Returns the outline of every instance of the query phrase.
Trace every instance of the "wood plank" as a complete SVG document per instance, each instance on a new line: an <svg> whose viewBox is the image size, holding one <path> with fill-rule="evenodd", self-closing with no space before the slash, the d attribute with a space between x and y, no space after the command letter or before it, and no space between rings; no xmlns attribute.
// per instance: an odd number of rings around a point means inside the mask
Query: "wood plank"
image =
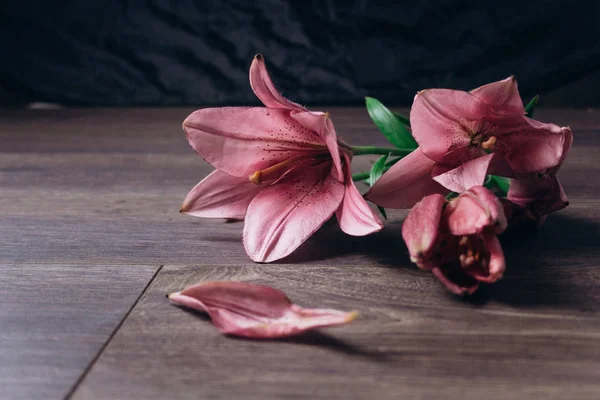
<svg viewBox="0 0 600 400"><path fill-rule="evenodd" d="M53 153L72 152L101 153L105 152L162 153L172 153L189 154L190 150L181 128L181 123L194 108L115 108L91 109L30 110L0 109L0 140L2 152L24 153L39 152ZM354 145L370 145L375 141L385 143L385 139L378 131L369 118L365 108L361 107L342 108L328 107L323 111L329 111L332 116L338 135ZM574 131L600 130L600 110L595 109L579 110L551 109L539 108L536 112L536 117L543 121L572 127ZM407 109L396 109L400 112L409 113Z"/></svg>
<svg viewBox="0 0 600 400"><path fill-rule="evenodd" d="M0 134L1 151L0 160L0 208L3 217L0 221L0 237L12 237L11 241L0 241L0 261L17 262L98 263L102 264L169 263L233 264L248 261L241 244L242 224L195 218L178 214L178 210L186 193L212 169L189 149L180 127L181 120L190 110L166 109L162 110L65 110L42 112L13 112L2 115ZM588 178L600 174L600 166L596 161L600 156L600 114L586 111L541 111L540 118L547 116L581 128L575 131L575 145L560 175L572 205L557 215L558 221L570 221L570 236L563 239L561 226L551 225L541 233L541 240L547 240L542 257L553 257L557 236L561 242L579 249L600 223L597 181ZM404 257L405 249L395 243L400 242L399 227L404 211L391 212L387 231L366 239L348 237L341 234L334 223L308 242L289 260L323 264L334 262L342 264L366 263L378 258ZM333 114L338 132L352 144L386 144L362 109L334 109ZM355 171L367 170L374 158L356 156L353 166ZM582 248L583 257L599 255L594 246ZM383 237L390 245L380 245ZM372 256L375 251L386 256ZM579 220L588 222L579 226Z"/></svg>
<svg viewBox="0 0 600 400"><path fill-rule="evenodd" d="M31 381L32 396L18 384L12 397L51 397L63 394L90 361L155 270L147 265L171 264L160 275L79 388L75 398L276 398L309 396L324 398L523 398L595 398L600 390L599 318L600 202L597 197L600 149L600 114L594 110L538 110L538 118L570 126L575 130L575 145L560 175L572 205L550 217L542 232L514 231L502 238L509 264L504 280L483 290L468 303L451 297L431 276L411 266L399 230L406 211L392 211L383 232L364 238L345 236L333 220L289 258L275 265L250 264L241 244L242 224L180 216L178 209L187 191L211 170L188 146L180 126L190 109L92 109L47 111L0 111L0 238L0 263L9 266L0 273L0 289L10 279L12 300L0 304L0 350L11 357L0 359L0 386L5 375L11 384ZM362 317L351 325L283 342L249 342L221 337L207 321L169 305L163 294L199 280L239 279L279 286L301 305L361 309ZM387 144L362 108L331 110L338 134L353 145ZM367 170L374 158L356 157L352 164L355 171ZM35 293L51 302L23 297L22 293ZM24 366L13 369L14 359Z"/></svg>
<svg viewBox="0 0 600 400"><path fill-rule="evenodd" d="M594 399L600 389L600 308L597 288L600 283L597 264L570 265L577 273L570 274L561 262L543 259L512 266L504 280L470 302L451 297L432 276L404 266L349 265L345 266L273 265L165 266L75 393L74 399L191 399L198 398L223 399L312 398L335 399L449 398L488 399L525 398L563 399L567 398ZM299 305L361 310L361 316L353 324L283 341L252 341L228 338L218 333L205 317L170 305L164 294L197 282L229 279L266 284L282 289ZM515 258L519 250L509 256Z"/></svg>
<svg viewBox="0 0 600 400"><path fill-rule="evenodd" d="M107 152L158 152L181 153L186 154L190 151L181 128L181 122L195 109L191 108L100 108L49 110L20 110L0 108L0 123L3 129L0 133L0 140L2 152ZM371 144L381 136L371 121L364 107L326 107L322 111L329 111L332 116L338 135L356 145ZM536 111L536 119L571 127L575 131L600 130L600 109L556 109L539 107ZM408 116L408 109L394 109Z"/></svg>
<svg viewBox="0 0 600 400"><path fill-rule="evenodd" d="M0 397L8 399L48 399L63 398L80 377L133 305L158 268L149 266L131 266L51 265L1 264L0 269L0 288L3 298L0 304Z"/></svg>

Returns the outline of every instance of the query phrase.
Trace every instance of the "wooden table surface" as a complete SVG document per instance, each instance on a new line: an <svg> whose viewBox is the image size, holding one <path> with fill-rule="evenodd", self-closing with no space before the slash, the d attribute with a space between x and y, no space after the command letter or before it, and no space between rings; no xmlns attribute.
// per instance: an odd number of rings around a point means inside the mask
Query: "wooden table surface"
<svg viewBox="0 0 600 400"><path fill-rule="evenodd" d="M399 231L406 211L391 211L384 230L367 238L345 237L334 222L327 224L292 256L276 264L254 264L246 257L241 242L242 224L194 218L177 213L186 193L211 170L188 146L180 124L192 109L89 109L40 111L0 110L0 399L49 399L69 397L76 399L253 399L310 397L328 399L466 399L600 399L600 111L586 110L538 110L537 118L573 127L575 144L560 176L572 205L550 217L542 231L517 230L502 237L509 267L504 279L468 300L454 298L430 275L411 266ZM252 341L228 338L219 334L205 317L170 305L164 294L202 281L230 279L266 284L283 289L298 305L361 310L361 317L351 324L281 341ZM362 108L330 109L338 134L353 145L386 144ZM353 163L354 172L366 170L374 159L358 156Z"/></svg>

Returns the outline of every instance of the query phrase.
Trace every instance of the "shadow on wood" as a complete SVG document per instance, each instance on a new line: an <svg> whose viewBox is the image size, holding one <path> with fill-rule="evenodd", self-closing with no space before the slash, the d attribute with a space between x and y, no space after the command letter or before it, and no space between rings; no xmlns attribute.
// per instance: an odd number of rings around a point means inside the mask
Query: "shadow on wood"
<svg viewBox="0 0 600 400"><path fill-rule="evenodd" d="M555 307L583 311L599 311L600 293L593 288L597 285L596 270L597 266L593 263L600 253L597 240L600 235L600 225L593 221L570 217L563 214L549 216L547 223L539 231L532 225L514 226L501 237L507 263L507 270L503 279L495 284L487 286L485 291L490 298L518 307L525 306ZM481 293L478 297L478 302L486 297L486 293ZM584 258L589 258L587 263Z"/></svg>

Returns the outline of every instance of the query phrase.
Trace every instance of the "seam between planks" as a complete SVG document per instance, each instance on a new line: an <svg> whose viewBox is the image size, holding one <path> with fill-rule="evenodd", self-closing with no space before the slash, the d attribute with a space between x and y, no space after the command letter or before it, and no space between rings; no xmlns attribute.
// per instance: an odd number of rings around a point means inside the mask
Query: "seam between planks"
<svg viewBox="0 0 600 400"><path fill-rule="evenodd" d="M96 354L86 367L82 374L81 374L67 393L64 398L66 399L70 399L91 370L100 357L128 318L131 313L135 308L143 296L147 291L162 269L164 265L160 265L154 273L136 299L104 343Z"/></svg>

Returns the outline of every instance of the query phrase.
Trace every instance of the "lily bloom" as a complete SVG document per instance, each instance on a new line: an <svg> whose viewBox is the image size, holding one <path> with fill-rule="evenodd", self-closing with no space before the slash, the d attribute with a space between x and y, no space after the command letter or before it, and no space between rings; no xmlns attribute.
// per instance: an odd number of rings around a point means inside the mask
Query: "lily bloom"
<svg viewBox="0 0 600 400"><path fill-rule="evenodd" d="M405 158L394 165L367 193L367 198L379 205L392 208L410 207L417 198L440 191L440 187L435 185L434 181L449 190L461 192L475 185L482 185L487 174L512 177L556 167L563 157L565 141L569 128L539 122L526 117L524 108L514 77L480 87L469 92L445 89L432 89L421 91L416 95L410 114L412 133L419 146L418 153L413 159ZM392 200L390 193L396 194Z"/></svg>
<svg viewBox="0 0 600 400"><path fill-rule="evenodd" d="M501 278L505 269L505 259L497 235L506 229L507 223L502 206L498 198L489 190L481 186L475 186L448 202L442 195L436 194L425 197L412 208L403 224L402 235L407 245L411 259L419 268L429 270L452 292L458 295L471 294L478 288L480 282L492 283Z"/></svg>
<svg viewBox="0 0 600 400"><path fill-rule="evenodd" d="M293 336L315 328L339 325L349 323L357 317L358 312L346 312L328 309L306 309L293 304L284 293L271 287L241 282L210 282L192 286L180 292L171 293L167 297L176 304L203 312L208 313L215 326L224 334L235 336L260 339L269 339Z"/></svg>
<svg viewBox="0 0 600 400"><path fill-rule="evenodd" d="M515 223L522 219L528 219L537 220L542 224L548 214L566 207L569 203L568 199L556 175L563 163L571 147L573 139L573 133L568 129L565 134L563 153L558 165L547 170L528 174L511 180L510 186L506 200L511 203L505 203L505 210L507 214L514 217L509 219L511 224Z"/></svg>
<svg viewBox="0 0 600 400"><path fill-rule="evenodd" d="M268 74L262 56L257 54L250 68L250 83L253 91L266 107L230 107L202 109L191 114L183 123L183 128L193 149L216 170L193 188L184 200L181 212L199 217L245 219L243 235L244 246L251 259L258 262L270 262L289 255L335 214L342 230L347 234L361 236L380 230L383 224L369 207L356 188L351 178L350 165L352 154L350 147L338 139L332 121L327 113L309 111L304 107L286 99L277 91Z"/></svg>

